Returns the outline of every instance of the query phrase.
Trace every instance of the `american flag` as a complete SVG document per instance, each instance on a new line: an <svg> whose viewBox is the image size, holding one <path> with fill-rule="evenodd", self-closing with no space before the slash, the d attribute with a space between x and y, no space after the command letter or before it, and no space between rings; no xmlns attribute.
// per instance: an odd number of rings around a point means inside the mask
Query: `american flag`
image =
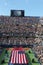
<svg viewBox="0 0 43 65"><path fill-rule="evenodd" d="M27 59L25 53L25 51L19 50L13 50L11 54L10 63L15 64L27 64Z"/></svg>

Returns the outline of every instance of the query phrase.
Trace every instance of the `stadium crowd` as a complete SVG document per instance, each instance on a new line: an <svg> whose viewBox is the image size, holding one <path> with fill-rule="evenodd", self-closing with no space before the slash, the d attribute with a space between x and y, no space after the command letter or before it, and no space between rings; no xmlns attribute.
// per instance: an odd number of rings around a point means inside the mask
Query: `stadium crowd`
<svg viewBox="0 0 43 65"><path fill-rule="evenodd" d="M34 38L22 38L24 37L20 38L16 38L12 37L10 38L6 39L8 38L1 38L0 40L0 44L14 44L12 45L21 44L33 44L34 42Z"/></svg>
<svg viewBox="0 0 43 65"><path fill-rule="evenodd" d="M40 46L39 40L38 43L34 43L38 40L35 40L35 35L38 39L39 37L41 34L42 32L43 34L43 24L41 28L41 25L39 23L39 21L40 19L36 17L37 18L33 17L14 17L4 16L0 16L0 44L9 44L7 45L12 44L14 45L19 44L17 45L22 44L33 44L34 45L33 49L38 58L39 61L43 63L43 46ZM39 36L37 36L38 34ZM1 35L2 35L2 36L1 37ZM35 45L36 45L36 46L35 47Z"/></svg>

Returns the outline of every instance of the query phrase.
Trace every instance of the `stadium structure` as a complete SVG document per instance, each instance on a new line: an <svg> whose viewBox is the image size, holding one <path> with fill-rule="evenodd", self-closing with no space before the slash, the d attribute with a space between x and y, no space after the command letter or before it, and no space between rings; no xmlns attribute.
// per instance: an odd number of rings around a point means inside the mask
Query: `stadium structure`
<svg viewBox="0 0 43 65"><path fill-rule="evenodd" d="M31 16L24 16L24 10L11 10L11 15L9 16L0 16L0 65L40 65L40 63L38 59L35 55L33 49L35 45L42 45L43 37L43 18ZM40 43L42 44L39 44Z"/></svg>

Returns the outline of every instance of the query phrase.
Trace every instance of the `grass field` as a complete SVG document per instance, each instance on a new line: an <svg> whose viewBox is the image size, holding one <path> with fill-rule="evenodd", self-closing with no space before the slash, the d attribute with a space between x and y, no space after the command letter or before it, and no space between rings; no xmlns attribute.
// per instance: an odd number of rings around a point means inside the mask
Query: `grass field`
<svg viewBox="0 0 43 65"><path fill-rule="evenodd" d="M10 59L11 53L13 49L14 48L10 48L6 49L7 48L3 49L3 51L0 57L0 65L8 65ZM40 63L39 63L37 58L35 56L30 48L23 48L23 49L25 52L26 56L28 60L28 65L40 65ZM32 60L34 57L35 62L32 62ZM6 52L6 50L7 50L7 51ZM3 62L3 60L4 60L4 61ZM15 64L14 63L14 65L15 65ZM21 63L21 65L22 65L22 64Z"/></svg>
<svg viewBox="0 0 43 65"><path fill-rule="evenodd" d="M28 59L31 59L29 60L31 65L40 65L40 63L39 63L37 58L35 56L31 49L29 50L27 50L26 53L28 57ZM32 62L32 60L33 58L35 62Z"/></svg>

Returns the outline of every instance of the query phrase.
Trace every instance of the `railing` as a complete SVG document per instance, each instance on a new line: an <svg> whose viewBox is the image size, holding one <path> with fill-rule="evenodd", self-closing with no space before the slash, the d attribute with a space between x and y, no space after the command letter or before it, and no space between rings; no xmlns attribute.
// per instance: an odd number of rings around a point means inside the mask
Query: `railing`
<svg viewBox="0 0 43 65"><path fill-rule="evenodd" d="M19 44L20 45L16 44L17 45L11 44L0 44L0 47L8 48L12 47L10 48L15 47L27 47L32 48L34 46L29 44L25 45L27 44L22 45L21 43L21 45Z"/></svg>
<svg viewBox="0 0 43 65"><path fill-rule="evenodd" d="M13 37L11 36L16 37L33 37L34 38L35 37L35 33L31 32L26 33L26 32L21 33L13 32L8 33L2 32L4 33L0 33L0 37L8 37L6 36Z"/></svg>

